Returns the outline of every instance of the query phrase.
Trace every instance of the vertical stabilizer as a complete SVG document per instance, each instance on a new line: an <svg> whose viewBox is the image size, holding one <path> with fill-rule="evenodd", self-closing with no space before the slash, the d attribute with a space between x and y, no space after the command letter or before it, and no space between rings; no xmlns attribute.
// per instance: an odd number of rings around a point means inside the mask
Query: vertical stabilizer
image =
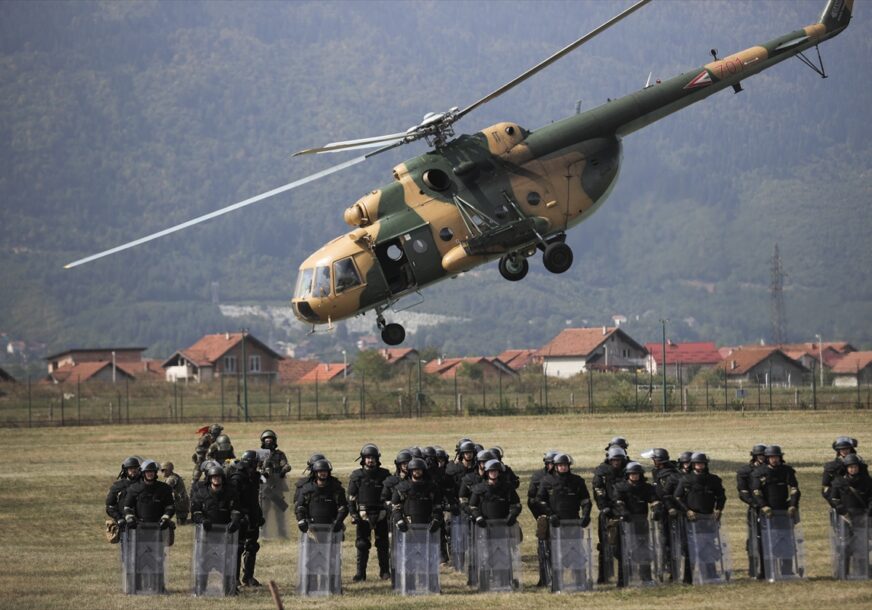
<svg viewBox="0 0 872 610"><path fill-rule="evenodd" d="M854 0L829 0L822 14L819 22L825 26L827 35L834 35L848 26L852 15Z"/></svg>

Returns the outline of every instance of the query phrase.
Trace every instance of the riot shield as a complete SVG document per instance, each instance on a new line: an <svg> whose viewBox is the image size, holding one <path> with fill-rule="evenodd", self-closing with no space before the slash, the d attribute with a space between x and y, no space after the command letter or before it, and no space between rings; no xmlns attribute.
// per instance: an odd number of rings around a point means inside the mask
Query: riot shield
<svg viewBox="0 0 872 610"><path fill-rule="evenodd" d="M264 483L260 486L260 505L263 513L264 523L260 531L260 535L264 540L275 539L289 539L288 526L289 516L292 512L292 508L289 502L289 486L286 478L281 477L274 473L264 477Z"/></svg>
<svg viewBox="0 0 872 610"><path fill-rule="evenodd" d="M841 580L867 580L872 578L872 534L870 530L870 519L868 515L860 514L839 515L833 510L831 514L831 545L834 577Z"/></svg>
<svg viewBox="0 0 872 610"><path fill-rule="evenodd" d="M762 541L759 523L759 514L756 508L748 508L747 513L747 529L746 550L748 555L749 567L748 574L751 579L757 578L762 572L762 560L761 556L762 548Z"/></svg>
<svg viewBox="0 0 872 610"><path fill-rule="evenodd" d="M623 570L623 586L649 586L658 584L654 576L660 572L659 561L661 556L660 542L655 535L655 530L644 515L635 515L621 521L620 547Z"/></svg>
<svg viewBox="0 0 872 610"><path fill-rule="evenodd" d="M167 546L169 530L160 529L156 523L141 523L134 529L126 528L122 534L122 591L128 594L166 594L166 578L168 557Z"/></svg>
<svg viewBox="0 0 872 610"><path fill-rule="evenodd" d="M477 532L478 528L473 525L474 522L468 517L461 516L466 519L467 539L466 569L467 573L467 585L471 587L479 587L478 561Z"/></svg>
<svg viewBox="0 0 872 610"><path fill-rule="evenodd" d="M333 532L333 524L310 524L308 531L302 534L299 549L298 576L298 593L302 596L325 596L342 593L341 584L341 550L342 532Z"/></svg>
<svg viewBox="0 0 872 610"><path fill-rule="evenodd" d="M520 579L521 569L519 548L520 536L520 530L517 524L509 526L504 519L488 519L485 527L475 527L476 551L476 564L478 576L478 590L484 592L512 592L520 589Z"/></svg>
<svg viewBox="0 0 872 610"><path fill-rule="evenodd" d="M550 526L551 588L552 592L572 592L593 590L593 567L590 531L582 526L580 520L561 520L558 527Z"/></svg>
<svg viewBox="0 0 872 610"><path fill-rule="evenodd" d="M728 583L732 576L732 570L728 546L726 540L722 535L719 521L712 515L704 515L698 514L693 521L686 521L687 549L693 576L693 583L697 585L704 584L715 584Z"/></svg>
<svg viewBox="0 0 872 610"><path fill-rule="evenodd" d="M771 582L803 578L805 572L804 557L804 539L801 526L790 517L786 510L776 510L768 517L761 515L760 524L763 546L763 563L765 578Z"/></svg>
<svg viewBox="0 0 872 610"><path fill-rule="evenodd" d="M655 539L659 541L659 558L657 562L657 572L655 576L662 582L683 582L686 564L685 560L687 553L685 522L682 516L664 518L660 520L652 520L651 525Z"/></svg>
<svg viewBox="0 0 872 610"><path fill-rule="evenodd" d="M467 552L469 548L469 524L467 516L459 515L451 515L450 526L450 537L451 545L450 550L451 564L454 571L461 573L466 569L467 556Z"/></svg>
<svg viewBox="0 0 872 610"><path fill-rule="evenodd" d="M236 594L237 569L238 531L227 533L227 525L214 525L207 532L200 523L195 526L192 566L193 593L195 596L220 597Z"/></svg>
<svg viewBox="0 0 872 610"><path fill-rule="evenodd" d="M395 590L404 595L415 595L440 593L439 570L439 532L429 532L429 524L409 524L407 532L397 532L396 553L396 567Z"/></svg>

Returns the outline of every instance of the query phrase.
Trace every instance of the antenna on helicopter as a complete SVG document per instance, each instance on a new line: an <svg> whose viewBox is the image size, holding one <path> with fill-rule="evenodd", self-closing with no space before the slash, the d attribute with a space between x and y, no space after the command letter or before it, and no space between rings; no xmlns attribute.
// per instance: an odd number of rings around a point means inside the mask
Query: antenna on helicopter
<svg viewBox="0 0 872 610"><path fill-rule="evenodd" d="M711 50L710 48L710 53L716 62L717 60L718 62L718 58L717 56L718 50L714 48L712 48Z"/></svg>

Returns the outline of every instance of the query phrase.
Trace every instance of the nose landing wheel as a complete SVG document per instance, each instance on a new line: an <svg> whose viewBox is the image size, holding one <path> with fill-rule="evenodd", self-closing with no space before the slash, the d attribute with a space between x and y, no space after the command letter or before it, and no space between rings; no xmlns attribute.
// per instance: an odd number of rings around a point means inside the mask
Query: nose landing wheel
<svg viewBox="0 0 872 610"><path fill-rule="evenodd" d="M518 253L503 256L499 262L499 270L501 275L506 279L510 281L518 281L522 279L527 275L529 268L529 264L526 258Z"/></svg>

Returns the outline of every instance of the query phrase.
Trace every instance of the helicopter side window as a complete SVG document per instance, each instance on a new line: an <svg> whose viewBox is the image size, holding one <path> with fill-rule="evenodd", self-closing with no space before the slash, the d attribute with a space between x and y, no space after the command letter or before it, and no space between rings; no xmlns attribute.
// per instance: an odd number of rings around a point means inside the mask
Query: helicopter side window
<svg viewBox="0 0 872 610"><path fill-rule="evenodd" d="M330 274L330 268L325 266L323 267L318 267L315 269L314 286L313 293L315 297L327 297L330 293L331 289Z"/></svg>
<svg viewBox="0 0 872 610"><path fill-rule="evenodd" d="M295 292L295 297L301 299L309 297L312 293L312 289L313 269L311 268L301 270L298 280Z"/></svg>
<svg viewBox="0 0 872 610"><path fill-rule="evenodd" d="M362 283L358 273L351 258L349 257L335 262L333 266L335 289L335 293L338 294L346 290L359 285Z"/></svg>

